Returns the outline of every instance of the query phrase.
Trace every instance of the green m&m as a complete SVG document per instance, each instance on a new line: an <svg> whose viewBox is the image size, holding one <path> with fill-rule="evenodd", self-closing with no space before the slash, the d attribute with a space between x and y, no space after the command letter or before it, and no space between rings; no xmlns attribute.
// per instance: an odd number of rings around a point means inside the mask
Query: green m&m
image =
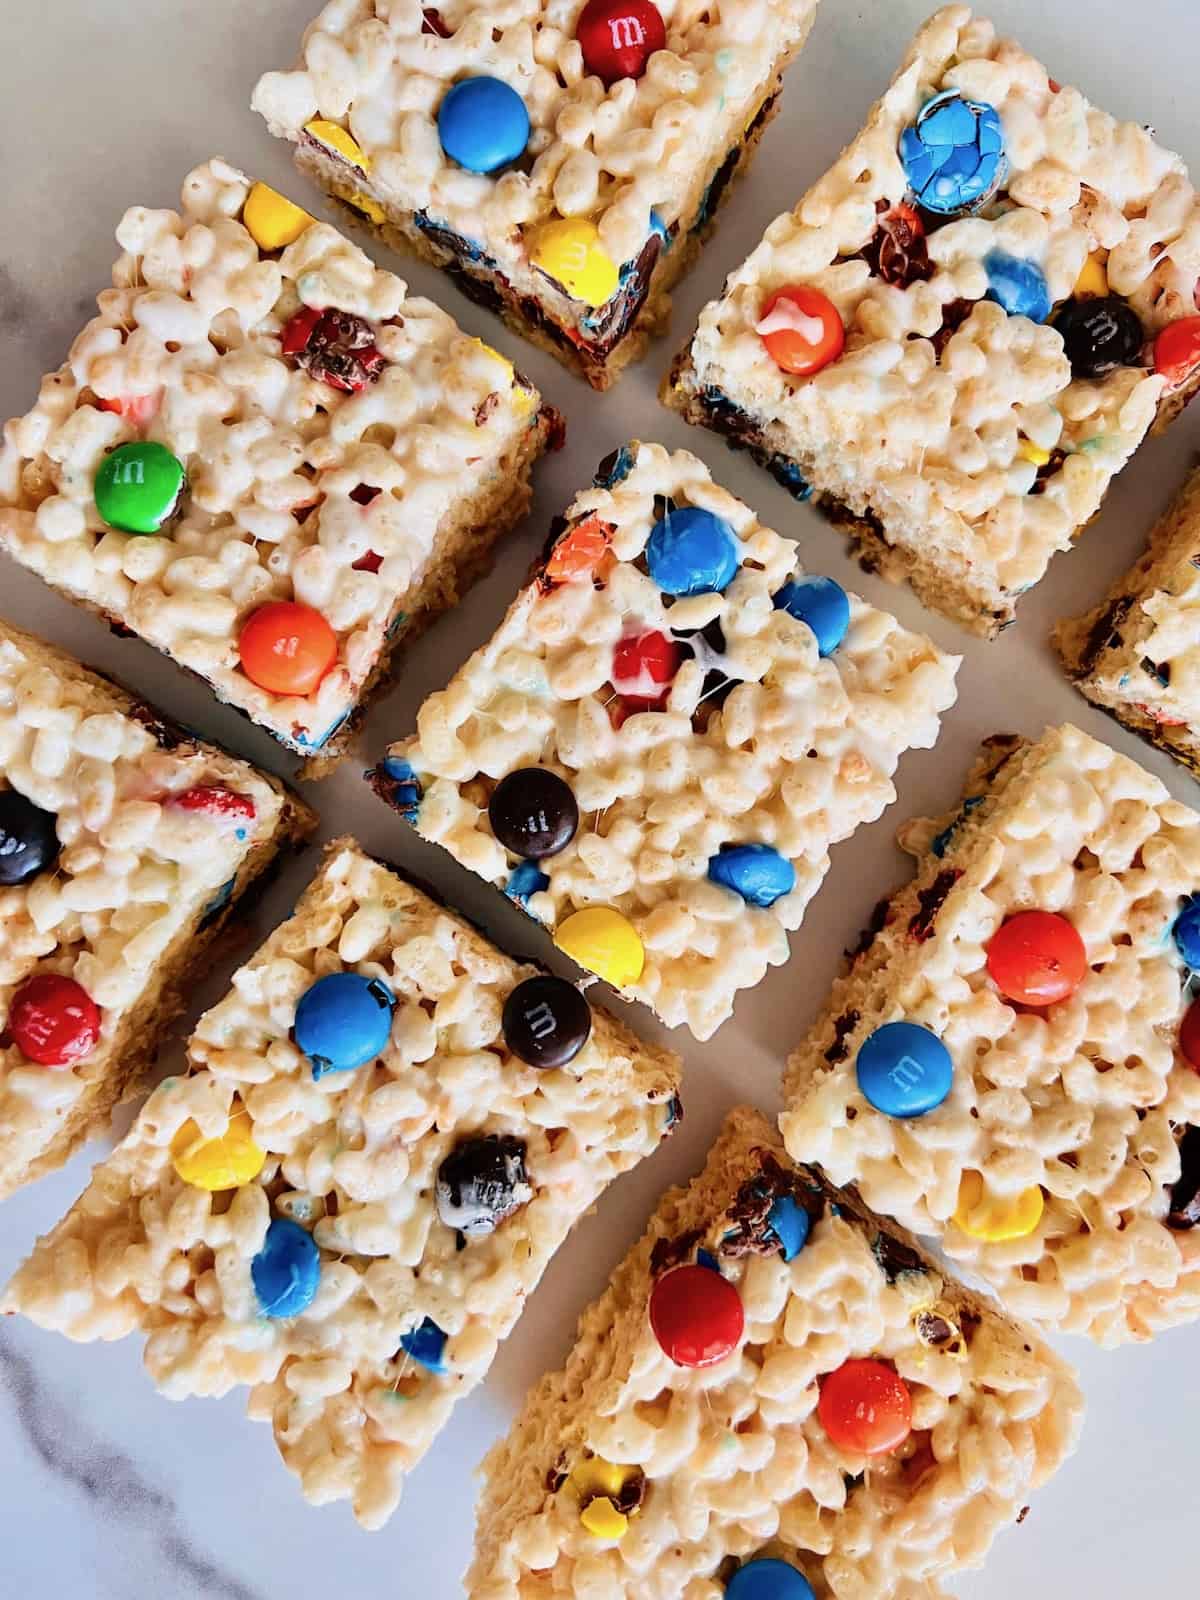
<svg viewBox="0 0 1200 1600"><path fill-rule="evenodd" d="M175 511L186 482L184 468L178 459L162 444L152 441L139 441L121 445L105 457L96 474L93 489L96 506L102 520L110 527L133 534L153 534L159 532Z"/></svg>

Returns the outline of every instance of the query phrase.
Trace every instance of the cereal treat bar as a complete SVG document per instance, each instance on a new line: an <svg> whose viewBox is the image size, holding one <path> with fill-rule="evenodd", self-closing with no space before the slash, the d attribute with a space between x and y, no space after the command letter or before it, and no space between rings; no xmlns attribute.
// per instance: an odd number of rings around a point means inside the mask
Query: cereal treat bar
<svg viewBox="0 0 1200 1600"><path fill-rule="evenodd" d="M98 310L26 417L8 422L0 452L0 546L68 596L152 643L306 760L305 777L322 776L344 753L367 697L386 675L394 646L455 601L529 503L529 470L561 424L510 364L370 260L338 233L218 159L185 178L181 213L135 207L116 231L123 251Z"/></svg>
<svg viewBox="0 0 1200 1600"><path fill-rule="evenodd" d="M461 1397L479 1382L557 1247L611 1180L651 1152L680 1117L677 1058L640 1040L565 982L512 962L454 914L343 839L328 846L320 871L287 920L235 976L229 995L202 1018L189 1045L189 1075L164 1081L76 1205L17 1272L0 1305L81 1342L144 1331L146 1367L166 1396L217 1395L250 1384L249 1414L272 1423L278 1450L313 1504L349 1497L362 1524L379 1528L398 1502L405 1474L419 1461Z"/></svg>
<svg viewBox="0 0 1200 1600"><path fill-rule="evenodd" d="M894 797L891 777L905 749L933 745L941 713L953 703L956 660L825 577L804 577L793 542L760 525L753 511L717 485L696 457L636 442L613 454L553 528L547 550L494 636L419 713L417 735L396 744L372 777L377 790L426 836L523 905L576 962L705 1039L730 1015L736 993L788 958L787 931L797 928L829 865L828 848L880 814Z"/></svg>
<svg viewBox="0 0 1200 1600"><path fill-rule="evenodd" d="M117 685L7 622L0 621L0 1198L63 1164L84 1140L106 1129L113 1106L139 1087L171 1018L184 1007L189 983L204 970L244 891L269 868L284 845L298 846L316 825L316 816L277 780L173 725Z"/></svg>
<svg viewBox="0 0 1200 1600"><path fill-rule="evenodd" d="M854 1181L866 1202L939 1241L947 1255L990 1281L1013 1312L1112 1346L1200 1316L1200 1174L1200 1007L1190 1001L1191 974L1200 964L1200 818L1133 762L1067 724L1032 742L1001 736L987 742L955 815L909 824L900 837L919 860L915 879L881 904L833 992L827 1012L789 1059L781 1124L788 1150L820 1164L834 1181Z"/></svg>
<svg viewBox="0 0 1200 1600"><path fill-rule="evenodd" d="M751 452L795 493L808 495L847 531L869 570L908 580L927 604L979 633L992 636L1013 620L1016 601L1097 512L1106 489L1152 426L1164 426L1200 386L1200 322L1195 295L1200 269L1200 205L1181 162L1140 126L1115 122L963 5L950 5L926 23L864 130L789 215L780 216L712 304L663 385L665 402Z"/></svg>
<svg viewBox="0 0 1200 1600"><path fill-rule="evenodd" d="M1194 469L1167 513L1152 530L1146 552L1132 570L1118 579L1103 603L1081 618L1060 622L1053 638L1068 673L1087 698L1200 775L1200 468Z"/></svg>
<svg viewBox="0 0 1200 1600"><path fill-rule="evenodd" d="M808 37L818 0L452 0L433 8L411 0L331 0L305 34L301 67L263 76L252 99L273 132L294 142L297 165L392 247L407 249L445 269L468 295L603 390L662 328L670 311L669 290L691 264L733 179L747 166L778 101L784 70Z"/></svg>
<svg viewBox="0 0 1200 1600"><path fill-rule="evenodd" d="M678 1600L935 1600L941 1575L980 1563L997 1530L1018 1518L1029 1492L1050 1476L1074 1446L1083 1404L1072 1371L1033 1334L943 1273L905 1236L812 1170L789 1162L770 1123L754 1110L731 1111L702 1173L687 1187L669 1191L603 1296L583 1314L568 1364L536 1385L509 1434L484 1460L475 1560L466 1582L470 1600L547 1600L559 1596Z"/></svg>

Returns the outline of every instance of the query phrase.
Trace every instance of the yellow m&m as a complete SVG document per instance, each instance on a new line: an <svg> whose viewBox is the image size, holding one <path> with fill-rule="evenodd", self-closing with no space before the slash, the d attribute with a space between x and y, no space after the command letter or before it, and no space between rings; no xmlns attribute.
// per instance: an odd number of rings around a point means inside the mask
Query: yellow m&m
<svg viewBox="0 0 1200 1600"><path fill-rule="evenodd" d="M619 1509L618 1500L622 1490L631 1480L640 1476L640 1468L613 1464L600 1457L591 1457L577 1461L570 1474L570 1482L584 1501L580 1513L580 1522L596 1539L619 1540L629 1528L629 1514Z"/></svg>
<svg viewBox="0 0 1200 1600"><path fill-rule="evenodd" d="M242 215L243 223L261 249L267 251L281 250L295 241L315 221L312 216L264 183L256 182L251 189L245 202Z"/></svg>
<svg viewBox="0 0 1200 1600"><path fill-rule="evenodd" d="M1038 466L1047 464L1051 458L1050 452L1037 445L1030 440L1022 438L1018 445L1016 454L1019 458Z"/></svg>
<svg viewBox="0 0 1200 1600"><path fill-rule="evenodd" d="M251 1117L243 1106L233 1111L224 1134L215 1138L205 1138L197 1124L190 1119L181 1126L172 1141L171 1152L175 1171L184 1182L201 1189L213 1192L241 1187L257 1177L266 1160L265 1152L253 1142Z"/></svg>
<svg viewBox="0 0 1200 1600"><path fill-rule="evenodd" d="M333 122L319 118L309 121L304 127L304 132L347 162L365 172L370 169L371 161L349 132Z"/></svg>
<svg viewBox="0 0 1200 1600"><path fill-rule="evenodd" d="M1082 299L1092 297L1106 297L1110 292L1104 263L1098 255L1092 254L1086 260L1072 291L1072 299Z"/></svg>
<svg viewBox="0 0 1200 1600"><path fill-rule="evenodd" d="M594 308L602 305L614 294L619 282L618 268L601 244L598 229L594 223L579 217L551 221L537 231L530 246L530 258L533 264L563 286L568 294Z"/></svg>
<svg viewBox="0 0 1200 1600"><path fill-rule="evenodd" d="M1034 1185L1013 1196L1002 1196L988 1193L982 1175L975 1171L966 1171L961 1181L957 1205L953 1219L961 1231L971 1237L986 1242L1003 1242L1026 1237L1037 1228L1044 1210L1044 1195L1040 1186Z"/></svg>
<svg viewBox="0 0 1200 1600"><path fill-rule="evenodd" d="M580 965L619 989L638 981L644 968L645 954L641 939L629 920L613 907L596 906L585 908L572 914L557 929L554 936L556 946Z"/></svg>
<svg viewBox="0 0 1200 1600"><path fill-rule="evenodd" d="M376 225L382 224L386 219L386 213L383 207L371 196L362 191L355 191L347 203L360 212Z"/></svg>
<svg viewBox="0 0 1200 1600"><path fill-rule="evenodd" d="M628 1529L628 1517L618 1509L609 1497L598 1497L589 1502L580 1512L580 1520L585 1529L595 1537L608 1540L619 1540Z"/></svg>

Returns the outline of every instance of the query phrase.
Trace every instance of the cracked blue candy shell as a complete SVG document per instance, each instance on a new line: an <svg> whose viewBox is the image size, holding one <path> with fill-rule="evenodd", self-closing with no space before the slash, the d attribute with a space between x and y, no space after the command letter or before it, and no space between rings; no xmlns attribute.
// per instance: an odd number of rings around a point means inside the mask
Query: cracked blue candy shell
<svg viewBox="0 0 1200 1600"><path fill-rule="evenodd" d="M957 90L948 90L928 101L901 137L899 151L909 184L922 206L940 214L953 215L982 207L1002 181L1008 170L1003 148L1003 130L998 113L989 103L966 100Z"/></svg>
<svg viewBox="0 0 1200 1600"><path fill-rule="evenodd" d="M1000 304L1009 315L1022 315L1037 323L1044 322L1051 310L1052 303L1045 277L1035 263L1000 250L992 250L984 258L983 264L988 276L989 286L986 298Z"/></svg>

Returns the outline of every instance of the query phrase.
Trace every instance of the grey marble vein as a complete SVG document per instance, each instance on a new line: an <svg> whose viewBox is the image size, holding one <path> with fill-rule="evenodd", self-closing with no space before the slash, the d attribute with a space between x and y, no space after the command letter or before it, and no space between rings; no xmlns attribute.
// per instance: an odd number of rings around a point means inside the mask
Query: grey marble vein
<svg viewBox="0 0 1200 1600"><path fill-rule="evenodd" d="M50 1473L85 1496L104 1516L133 1527L155 1543L175 1577L188 1585L184 1592L208 1600L261 1600L258 1594L233 1575L222 1570L191 1545L181 1525L177 1506L170 1495L146 1482L131 1460L83 1427L40 1378L33 1362L17 1348L10 1337L0 1330L0 1385L9 1397L14 1417L31 1449Z"/></svg>

